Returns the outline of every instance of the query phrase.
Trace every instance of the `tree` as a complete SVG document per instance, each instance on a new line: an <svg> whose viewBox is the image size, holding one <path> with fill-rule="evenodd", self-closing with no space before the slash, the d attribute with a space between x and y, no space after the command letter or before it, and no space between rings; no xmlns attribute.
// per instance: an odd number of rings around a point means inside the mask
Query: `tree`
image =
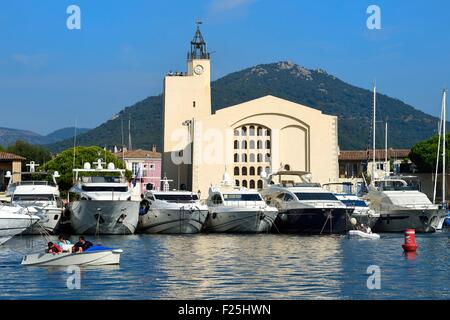
<svg viewBox="0 0 450 320"><path fill-rule="evenodd" d="M27 159L22 163L22 168L26 168L25 166L26 162L33 161L38 164L42 165L51 160L52 157L50 152L46 149L40 146L30 144L24 141L17 140L15 144L9 145L6 150L7 152L15 154Z"/></svg>
<svg viewBox="0 0 450 320"><path fill-rule="evenodd" d="M427 140L419 142L414 145L411 150L410 157L411 161L418 167L419 172L426 173L430 173L435 171L436 167L437 154L438 144L439 135L435 135ZM450 155L449 145L450 134L446 134L446 158L449 159ZM441 170L442 164L442 159L440 160L439 170ZM439 152L442 154L442 144Z"/></svg>
<svg viewBox="0 0 450 320"><path fill-rule="evenodd" d="M52 160L47 163L41 168L46 171L58 171L60 175L58 179L58 183L62 191L67 191L73 186L73 174L72 170L78 168L83 168L84 163L89 162L91 164L99 159L107 163L114 163L116 168L124 168L123 162L112 154L111 152L103 150L102 148L96 146L86 147L81 146L75 148L75 166L73 165L74 157L74 150L73 148L65 150L59 154ZM131 176L131 172L127 171L125 176L129 179Z"/></svg>

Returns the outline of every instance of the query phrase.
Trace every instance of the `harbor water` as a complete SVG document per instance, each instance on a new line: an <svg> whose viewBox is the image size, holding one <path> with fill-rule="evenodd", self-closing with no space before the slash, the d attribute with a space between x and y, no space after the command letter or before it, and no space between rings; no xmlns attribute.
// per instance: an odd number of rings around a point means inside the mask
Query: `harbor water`
<svg viewBox="0 0 450 320"><path fill-rule="evenodd" d="M380 240L351 239L346 236L307 236L264 234L256 235L240 235L206 234L174 236L161 235L105 236L93 241L104 245L123 248L124 252L120 266L80 268L80 289L68 289L69 274L66 267L24 267L20 265L22 254L45 250L45 243L41 237L16 237L0 247L0 299L234 299L450 299L450 230L432 234L417 234L419 249L415 256L406 256L400 247L404 240L402 234L383 234ZM369 266L379 266L380 276L379 289L368 286Z"/></svg>

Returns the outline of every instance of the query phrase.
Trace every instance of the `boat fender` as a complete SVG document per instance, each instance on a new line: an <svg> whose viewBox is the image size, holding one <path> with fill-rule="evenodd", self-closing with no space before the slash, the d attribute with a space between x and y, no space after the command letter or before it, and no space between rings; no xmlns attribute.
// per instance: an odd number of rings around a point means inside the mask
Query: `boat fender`
<svg viewBox="0 0 450 320"><path fill-rule="evenodd" d="M281 220L283 221L287 221L288 217L287 218L287 214L284 213L280 215Z"/></svg>

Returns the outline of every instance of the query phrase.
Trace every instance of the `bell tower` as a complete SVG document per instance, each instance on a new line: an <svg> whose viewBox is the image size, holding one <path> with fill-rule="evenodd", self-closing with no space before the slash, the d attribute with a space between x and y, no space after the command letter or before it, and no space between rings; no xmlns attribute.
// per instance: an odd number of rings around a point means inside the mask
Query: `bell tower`
<svg viewBox="0 0 450 320"><path fill-rule="evenodd" d="M211 115L210 59L210 55L207 51L207 45L200 29L201 22L198 20L196 31L194 37L190 43L190 49L187 55L187 72L183 73L177 72L168 74L164 79L163 110L164 126L163 146L164 144L163 169L169 178L174 180L174 184L173 188L178 188L182 186L188 189L192 187L192 160L193 129L198 119ZM183 155L183 163L174 163L173 158L173 154Z"/></svg>

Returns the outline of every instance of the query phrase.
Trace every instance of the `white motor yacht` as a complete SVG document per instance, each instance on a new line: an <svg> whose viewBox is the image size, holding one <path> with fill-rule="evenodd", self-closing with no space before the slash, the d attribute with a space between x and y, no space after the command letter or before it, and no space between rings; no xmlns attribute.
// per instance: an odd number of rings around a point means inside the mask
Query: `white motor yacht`
<svg viewBox="0 0 450 320"><path fill-rule="evenodd" d="M133 234L137 226L139 213L139 201L131 201L131 190L126 178L124 169L116 169L113 163L109 163L107 169L104 169L102 159L97 160L95 169L91 169L90 163L85 163L83 169L73 169L75 184L70 190L71 196L76 197L70 204L70 218L73 231L77 234Z"/></svg>
<svg viewBox="0 0 450 320"><path fill-rule="evenodd" d="M18 206L8 206L0 204L0 245L4 243L16 235L20 234L38 222L40 219L38 216L30 214L25 209Z"/></svg>
<svg viewBox="0 0 450 320"><path fill-rule="evenodd" d="M170 190L169 180L165 176L162 180L163 186L163 190L147 190L143 196L139 220L138 230L143 233L180 234L187 234L198 233L203 229L208 213L208 207L200 201L198 194L190 191Z"/></svg>
<svg viewBox="0 0 450 320"><path fill-rule="evenodd" d="M328 183L322 185L322 187L332 192L336 197L336 198L347 206L347 208L353 210L351 217L356 219L358 225L363 224L371 228L372 228L378 220L381 215L369 207L369 206L364 200L359 198L353 191L353 183Z"/></svg>
<svg viewBox="0 0 450 320"><path fill-rule="evenodd" d="M265 188L261 192L266 201L277 208L279 212L274 224L275 231L282 233L330 234L337 234L345 233L351 229L350 218L353 210L349 209L330 192L321 187L320 184L311 182L311 175L309 172L297 171L281 171L270 174L267 178L262 176L266 182Z"/></svg>
<svg viewBox="0 0 450 320"><path fill-rule="evenodd" d="M205 230L210 232L256 233L265 232L270 231L278 214L278 210L274 207L268 206L258 192L241 188L235 187L229 175L225 173L220 187L211 187L209 190L208 204L209 212Z"/></svg>
<svg viewBox="0 0 450 320"><path fill-rule="evenodd" d="M33 161L26 165L30 168L30 172L8 172L7 175L10 179L6 192L6 196L10 197L11 204L20 206L24 208L33 208L38 211L34 214L40 218L39 224L35 224L24 232L24 234L34 234L48 233L52 234L57 232L64 210L63 202L61 201L59 188L56 180L59 176L58 171L51 174L47 172L36 172L35 167L40 166ZM16 176L22 177L17 181L13 181Z"/></svg>
<svg viewBox="0 0 450 320"><path fill-rule="evenodd" d="M426 195L418 190L417 184L408 183L399 177L390 177L388 176L380 179L376 179L369 187L369 191L365 197L370 203L370 207L380 214L380 217L373 228L375 232L402 232L408 229L414 229L418 232L426 233L433 232L437 229L441 216L445 215L445 211L430 201Z"/></svg>

